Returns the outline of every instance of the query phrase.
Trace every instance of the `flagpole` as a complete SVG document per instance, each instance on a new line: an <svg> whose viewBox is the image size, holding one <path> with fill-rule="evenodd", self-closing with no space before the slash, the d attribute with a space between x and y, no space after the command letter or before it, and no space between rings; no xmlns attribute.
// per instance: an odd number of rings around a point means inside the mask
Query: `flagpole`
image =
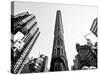
<svg viewBox="0 0 100 75"><path fill-rule="evenodd" d="M86 35L87 36L91 34L91 32L87 34L83 37L86 39Z"/></svg>

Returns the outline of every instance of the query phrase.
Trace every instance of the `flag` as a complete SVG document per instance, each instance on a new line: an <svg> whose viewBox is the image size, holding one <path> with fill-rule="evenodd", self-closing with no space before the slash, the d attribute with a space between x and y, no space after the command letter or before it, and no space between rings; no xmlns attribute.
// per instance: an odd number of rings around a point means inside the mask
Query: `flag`
<svg viewBox="0 0 100 75"><path fill-rule="evenodd" d="M97 38L97 26L98 22L97 24L97 19L98 18L94 19L93 23L90 29L90 30Z"/></svg>

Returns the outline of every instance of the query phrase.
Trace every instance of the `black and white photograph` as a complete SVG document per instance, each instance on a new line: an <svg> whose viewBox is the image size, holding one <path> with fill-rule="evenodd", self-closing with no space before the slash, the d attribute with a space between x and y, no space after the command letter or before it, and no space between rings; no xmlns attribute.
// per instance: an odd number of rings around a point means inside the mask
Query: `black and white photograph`
<svg viewBox="0 0 100 75"><path fill-rule="evenodd" d="M97 6L87 5L69 4L51 3L33 2L29 1L30 2L18 1L12 1L11 4L11 33L11 60L11 73L16 74L38 73L45 72L56 72L69 71L90 70L94 70L98 69L98 21L98 8Z"/></svg>

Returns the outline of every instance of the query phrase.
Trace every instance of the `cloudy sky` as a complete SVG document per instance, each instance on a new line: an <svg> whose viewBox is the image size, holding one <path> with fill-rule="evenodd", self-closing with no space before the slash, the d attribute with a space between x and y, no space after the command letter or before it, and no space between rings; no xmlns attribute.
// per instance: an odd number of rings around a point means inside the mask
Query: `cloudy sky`
<svg viewBox="0 0 100 75"><path fill-rule="evenodd" d="M64 30L64 40L66 52L67 56L69 69L70 68L72 64L73 66L73 60L75 56L77 53L75 48L75 44L77 43L84 44L86 43L86 41L84 37L87 34L91 32L89 31L92 24L94 18L95 19L97 16L97 7L95 6L76 5L64 4L58 4L42 3L26 2L17 2L19 1L15 2L14 7L14 15L24 12L28 11L30 14L34 14L36 16L38 24L38 26L40 29L40 35L37 40L29 56L29 57L33 57L34 58L39 56L39 54L43 54L47 55L49 60L48 63L48 69L50 66L51 56L52 52L53 44L54 31L56 15L56 11L59 10L61 11L62 18ZM97 40L95 36L91 33L87 38L89 38L91 39L93 43Z"/></svg>

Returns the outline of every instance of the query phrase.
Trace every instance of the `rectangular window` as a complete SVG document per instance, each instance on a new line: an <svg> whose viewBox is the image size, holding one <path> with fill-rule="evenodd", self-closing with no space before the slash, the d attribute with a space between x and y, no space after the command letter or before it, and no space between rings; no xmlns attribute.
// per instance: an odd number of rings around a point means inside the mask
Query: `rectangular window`
<svg viewBox="0 0 100 75"><path fill-rule="evenodd" d="M60 45L60 40L57 40L57 45Z"/></svg>
<svg viewBox="0 0 100 75"><path fill-rule="evenodd" d="M60 48L57 48L57 55L60 56Z"/></svg>

